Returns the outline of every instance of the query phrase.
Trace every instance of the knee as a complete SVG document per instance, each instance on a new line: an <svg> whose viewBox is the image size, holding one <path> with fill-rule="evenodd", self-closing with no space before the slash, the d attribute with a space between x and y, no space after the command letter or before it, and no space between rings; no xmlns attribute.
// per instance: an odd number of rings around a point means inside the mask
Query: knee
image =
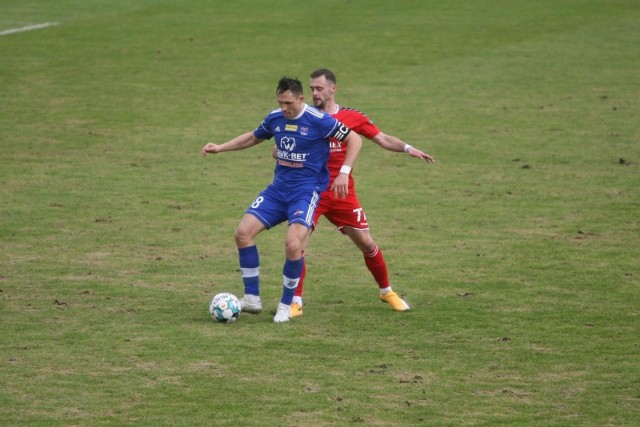
<svg viewBox="0 0 640 427"><path fill-rule="evenodd" d="M371 239L364 244L361 249L364 254L370 254L376 250L377 246L376 242L372 239Z"/></svg>
<svg viewBox="0 0 640 427"><path fill-rule="evenodd" d="M303 245L300 239L295 238L291 237L287 237L285 241L285 250L287 258L293 260L297 259L301 257Z"/></svg>
<svg viewBox="0 0 640 427"><path fill-rule="evenodd" d="M239 248L250 246L251 242L253 241L253 237L247 228L242 226L242 224L235 229L234 235L234 239L236 244Z"/></svg>
<svg viewBox="0 0 640 427"><path fill-rule="evenodd" d="M377 243L374 240L369 233L359 233L354 241L359 248L362 252L362 253L366 255L371 253L375 251L377 247Z"/></svg>

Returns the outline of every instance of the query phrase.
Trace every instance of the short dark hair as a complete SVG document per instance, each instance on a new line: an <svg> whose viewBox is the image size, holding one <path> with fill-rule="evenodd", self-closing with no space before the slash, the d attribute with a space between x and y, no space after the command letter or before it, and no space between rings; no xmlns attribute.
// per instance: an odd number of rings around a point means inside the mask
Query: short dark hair
<svg viewBox="0 0 640 427"><path fill-rule="evenodd" d="M279 95L287 91L291 91L293 95L297 97L303 95L303 87L300 81L297 78L283 77L279 80L275 95Z"/></svg>
<svg viewBox="0 0 640 427"><path fill-rule="evenodd" d="M326 80L331 82L336 85L337 81L335 74L329 69L323 68L321 68L314 71L310 74L310 78L314 79L323 76L327 79Z"/></svg>

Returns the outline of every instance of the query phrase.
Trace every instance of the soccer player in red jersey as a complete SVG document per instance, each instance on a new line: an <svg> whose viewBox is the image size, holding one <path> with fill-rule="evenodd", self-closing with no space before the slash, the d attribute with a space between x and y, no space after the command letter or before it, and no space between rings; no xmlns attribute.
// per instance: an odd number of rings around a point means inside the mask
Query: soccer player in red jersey
<svg viewBox="0 0 640 427"><path fill-rule="evenodd" d="M394 311L409 311L409 305L391 289L386 264L381 250L370 234L366 216L357 196L350 168L343 166L348 144L331 138L329 163L330 183L341 173L349 173L348 196L342 200L329 191L323 192L313 218L313 227L317 225L319 218L323 215L343 233L350 237L363 254L365 263L379 287L381 301L388 303ZM369 139L388 151L405 152L411 156L422 159L429 163L436 162L430 155L415 148L396 137L383 132L363 113L355 109L339 106L334 99L337 88L337 80L333 72L327 69L318 69L310 74L310 87L314 105L319 109L333 116L355 132ZM302 316L302 295L306 270L303 266L302 274L291 307L291 317Z"/></svg>

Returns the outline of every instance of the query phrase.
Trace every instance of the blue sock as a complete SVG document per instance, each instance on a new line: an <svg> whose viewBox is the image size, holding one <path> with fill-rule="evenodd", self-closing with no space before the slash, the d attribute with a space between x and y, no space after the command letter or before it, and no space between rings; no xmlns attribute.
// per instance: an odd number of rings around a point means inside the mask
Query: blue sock
<svg viewBox="0 0 640 427"><path fill-rule="evenodd" d="M303 266L303 258L296 260L292 260L286 259L283 269L283 292L281 300L282 304L290 305L293 299L294 294L299 282Z"/></svg>
<svg viewBox="0 0 640 427"><path fill-rule="evenodd" d="M239 253L239 260L244 286L245 294L260 296L259 287L259 254L256 245L238 249Z"/></svg>

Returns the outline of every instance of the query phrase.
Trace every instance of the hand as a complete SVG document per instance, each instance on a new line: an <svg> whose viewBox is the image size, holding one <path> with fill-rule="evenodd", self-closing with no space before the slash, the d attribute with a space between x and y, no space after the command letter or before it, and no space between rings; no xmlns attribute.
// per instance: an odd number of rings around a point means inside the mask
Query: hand
<svg viewBox="0 0 640 427"><path fill-rule="evenodd" d="M206 157L207 154L217 154L219 151L219 146L216 144L209 142L202 148L201 152L203 157Z"/></svg>
<svg viewBox="0 0 640 427"><path fill-rule="evenodd" d="M432 156L413 147L412 147L406 152L413 157L421 158L425 160L428 163L435 163L435 161Z"/></svg>
<svg viewBox="0 0 640 427"><path fill-rule="evenodd" d="M335 179L330 189L330 190L334 191L335 195L341 199L344 199L348 194L348 189L349 175L345 173L339 173Z"/></svg>

